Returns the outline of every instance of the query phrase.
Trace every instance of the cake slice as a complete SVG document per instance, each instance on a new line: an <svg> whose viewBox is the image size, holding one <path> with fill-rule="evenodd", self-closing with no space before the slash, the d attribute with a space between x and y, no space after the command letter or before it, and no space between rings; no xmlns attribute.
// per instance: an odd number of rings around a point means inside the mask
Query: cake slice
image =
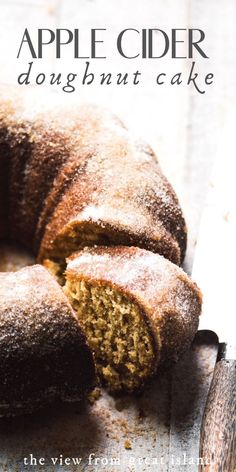
<svg viewBox="0 0 236 472"><path fill-rule="evenodd" d="M116 246L118 247L101 247L87 248L69 257L67 261L68 265L65 274L66 280L64 291L68 297L86 334L87 340L94 354L98 374L102 382L112 392L126 391L131 392L142 387L158 370L161 366L177 360L182 353L189 347L197 330L201 306L201 295L199 290L192 280L178 267L163 257L140 248L132 247Z"/></svg>

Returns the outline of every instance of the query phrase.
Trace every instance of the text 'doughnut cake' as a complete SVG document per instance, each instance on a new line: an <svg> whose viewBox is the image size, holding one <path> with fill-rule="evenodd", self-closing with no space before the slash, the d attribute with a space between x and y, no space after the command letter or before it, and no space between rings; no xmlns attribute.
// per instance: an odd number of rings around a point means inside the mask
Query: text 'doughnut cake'
<svg viewBox="0 0 236 472"><path fill-rule="evenodd" d="M0 273L0 412L0 416L10 416L31 412L54 400L77 401L86 395L95 386L95 370L92 354L71 307L57 282L51 276L46 269L39 265L35 265L12 273Z"/></svg>
<svg viewBox="0 0 236 472"><path fill-rule="evenodd" d="M54 106L50 110L38 112L34 100L29 100L24 94L16 96L15 91L3 89L0 93L0 173L3 184L0 191L0 237L9 237L22 243L34 252L40 262L47 258L56 260L65 258L80 247L97 245L131 245L141 247L163 255L178 265L183 260L186 244L186 226L177 198L171 186L163 175L152 149L146 144L132 137L117 117L101 107L89 105L83 105L76 107Z"/></svg>
<svg viewBox="0 0 236 472"><path fill-rule="evenodd" d="M176 361L179 357L190 345L197 330L201 306L201 294L195 283L178 267L163 257L145 250L133 247L118 247L109 247L86 248L82 251L73 255L67 260L66 279L64 290L72 304L80 322L83 327L89 344L94 353L97 370L101 380L112 391L132 391L139 388L156 373L159 367L165 363Z"/></svg>

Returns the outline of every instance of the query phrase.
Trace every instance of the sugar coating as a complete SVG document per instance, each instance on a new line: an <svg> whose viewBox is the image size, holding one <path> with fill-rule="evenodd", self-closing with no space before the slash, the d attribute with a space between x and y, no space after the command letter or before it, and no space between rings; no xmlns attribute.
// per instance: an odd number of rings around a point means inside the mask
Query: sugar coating
<svg viewBox="0 0 236 472"><path fill-rule="evenodd" d="M56 399L61 400L77 401L93 388L95 381L94 365L91 353L77 320L65 296L57 283L42 266L35 265L20 270L14 273L0 273L0 376L1 380L0 389L0 415L9 416L16 415L24 412L28 413Z"/></svg>
<svg viewBox="0 0 236 472"><path fill-rule="evenodd" d="M106 109L89 104L83 104L78 107L71 107L47 104L46 110L26 94L19 95L13 90L0 90L0 147L1 151L0 171L3 181L7 181L0 191L0 237L7 236L19 241L34 252L40 263L46 258L56 258L65 257L78 248L95 244L118 244L133 245L145 248L161 254L178 264L183 260L186 244L186 225L176 196L171 186L163 175L155 155L150 147L141 140L131 135L119 119Z"/></svg>

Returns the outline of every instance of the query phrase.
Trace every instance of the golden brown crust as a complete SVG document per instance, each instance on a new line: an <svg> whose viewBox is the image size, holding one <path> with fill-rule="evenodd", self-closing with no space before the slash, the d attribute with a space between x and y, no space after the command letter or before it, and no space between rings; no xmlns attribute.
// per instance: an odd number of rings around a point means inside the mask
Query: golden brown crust
<svg viewBox="0 0 236 472"><path fill-rule="evenodd" d="M156 366L169 361L177 360L181 354L189 347L197 330L199 317L201 309L201 293L195 283L178 267L163 257L145 250L134 247L104 247L86 248L67 259L66 280L85 280L92 284L109 285L127 295L130 299L138 304L150 327L157 344L157 351Z"/></svg>
<svg viewBox="0 0 236 472"><path fill-rule="evenodd" d="M70 306L60 287L42 266L36 265L25 268L15 273L0 273L0 379L0 415L9 416L32 411L55 399L72 401L80 398L93 388L95 381L94 365L92 355Z"/></svg>
<svg viewBox="0 0 236 472"><path fill-rule="evenodd" d="M79 180L78 195L81 187L84 199L85 195L82 182L87 163L91 156L96 154L96 145L100 135L104 129L104 123L116 124L118 122L122 126L116 117L112 115L109 111L90 105L81 106L77 109L64 110L63 129L58 118L62 112L58 109L56 114L50 115L50 119L58 133L58 138L55 144L63 143L64 147L64 154L68 155L64 161L64 165L56 176L51 186L50 192L44 202L43 208L39 218L36 230L34 246L37 253L46 227L53 217L54 211L64 194L75 182ZM86 135L86 141L83 139Z"/></svg>
<svg viewBox="0 0 236 472"><path fill-rule="evenodd" d="M59 202L54 208L42 240L39 255L39 261L49 258L65 257L78 248L91 244L112 244L136 245L162 254L177 264L181 262L184 256L186 243L186 232L185 223L176 197L170 185L162 174L160 168L152 151L149 147L133 140L124 128L110 123L104 123L98 134L91 132L82 136L78 149L81 158L82 166L60 198ZM89 156L87 149L93 150ZM68 173L65 165L64 173Z"/></svg>
<svg viewBox="0 0 236 472"><path fill-rule="evenodd" d="M61 135L57 139L57 131L50 119L50 113L41 114L39 105L31 108L27 102L28 94L23 93L20 97L14 88L5 94L0 88L0 95L4 94L4 99L1 98L0 109L0 151L1 161L7 160L8 171L5 175L5 194L7 193L9 231L11 239L21 242L31 250L33 246L33 241L37 223L46 197L50 189L54 179L61 165L68 158L68 151Z"/></svg>
<svg viewBox="0 0 236 472"><path fill-rule="evenodd" d="M172 188L163 175L153 152L147 145L133 138L117 118L102 108L86 104L77 109L62 107L58 107L45 113L37 112L37 107L31 109L26 98L13 95L8 100L3 93L0 108L0 153L6 154L4 147L9 149L8 161L9 173L8 179L9 203L8 208L11 236L39 254L38 260L66 255L82 246L92 244L124 244L140 246L161 254L178 264L183 260L186 244L186 227L177 198ZM0 220L0 228L7 224L3 216ZM3 205L1 200L4 196L0 195L0 209ZM0 171L4 167L0 164Z"/></svg>

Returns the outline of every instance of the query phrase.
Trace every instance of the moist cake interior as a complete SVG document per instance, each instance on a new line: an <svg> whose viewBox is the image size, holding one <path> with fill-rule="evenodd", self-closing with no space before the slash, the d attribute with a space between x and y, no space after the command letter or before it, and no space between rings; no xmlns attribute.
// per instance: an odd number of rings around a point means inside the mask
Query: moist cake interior
<svg viewBox="0 0 236 472"><path fill-rule="evenodd" d="M64 289L65 293L71 302L80 322L84 329L90 347L94 353L98 376L111 392L126 391L132 391L141 387L144 382L152 374L155 362L156 356L153 340L146 322L137 304L136 304L125 295L107 284L95 284L85 280L67 280Z"/></svg>

